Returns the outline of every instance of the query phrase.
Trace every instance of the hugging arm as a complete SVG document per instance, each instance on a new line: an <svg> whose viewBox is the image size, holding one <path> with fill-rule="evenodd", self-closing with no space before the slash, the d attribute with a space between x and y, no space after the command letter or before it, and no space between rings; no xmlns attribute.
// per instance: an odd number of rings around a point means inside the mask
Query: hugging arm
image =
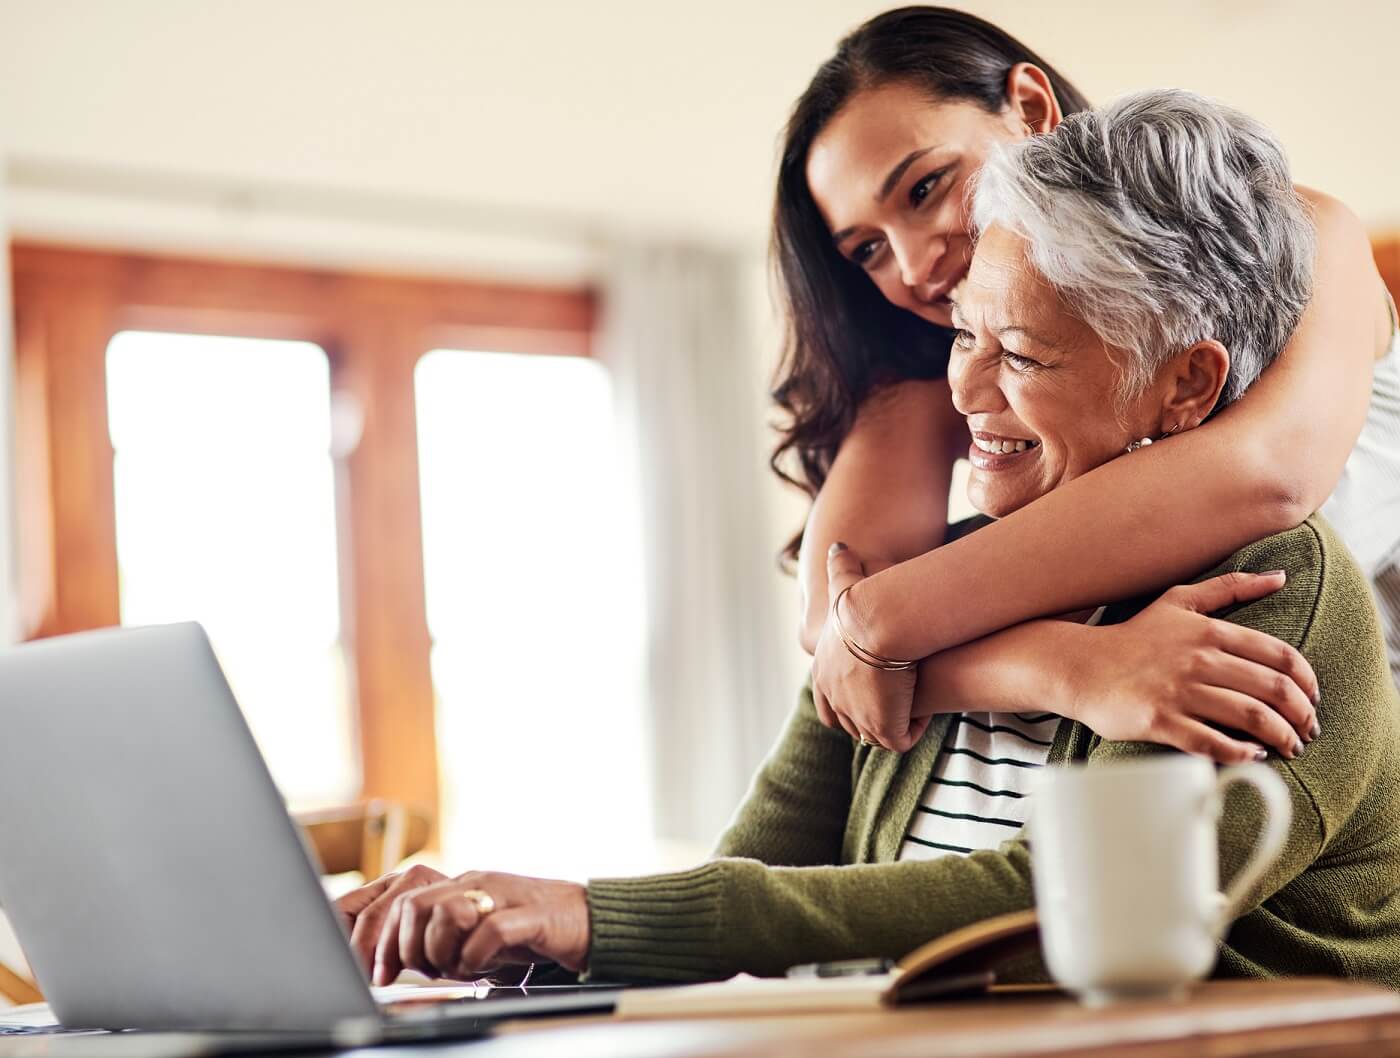
<svg viewBox="0 0 1400 1058"><path fill-rule="evenodd" d="M1184 579L1245 544L1298 523L1330 494L1365 417L1371 364L1387 337L1383 292L1362 226L1343 206L1321 196L1311 196L1319 234L1314 297L1287 348L1244 397L1204 427L1108 463L978 532L884 570L859 583L846 597L842 613L852 638L879 655L922 659L975 639L974 648L920 667L921 694L953 702L978 686L989 709L1004 672L1041 671L1045 690L1056 688L1040 664L1063 664L1076 655L1057 652L1052 635L1035 636L1034 628L1000 632L1025 621L1161 589ZM843 658L833 657L835 676L817 673L818 706L828 696L844 719L894 749L908 748L913 703L883 674L858 674ZM1018 702L1009 708L1056 708L1058 702ZM1271 745L1282 747L1264 732L1236 722ZM1191 751L1200 748L1167 736L1166 743ZM937 478L930 465L924 476L933 488ZM1160 737L1141 729L1136 737ZM839 460L831 479L838 485Z"/></svg>
<svg viewBox="0 0 1400 1058"><path fill-rule="evenodd" d="M936 655L921 663L911 716L970 710L997 712L1042 708L1080 721L1106 739L1147 740L1229 764L1264 758L1267 747L1292 760L1317 736L1317 677L1297 648L1261 631L1204 616L1269 596L1286 584L1284 575L1232 572L1171 590L1123 624L1095 628L1065 621L1039 620Z"/></svg>
<svg viewBox="0 0 1400 1058"><path fill-rule="evenodd" d="M1344 206L1324 196L1311 195L1319 241L1313 298L1287 347L1244 397L1201 428L1102 465L979 532L873 575L849 595L845 612L854 638L876 653L893 658L921 658L1021 622L1154 591L1185 580L1244 545L1300 523L1330 495L1366 418L1372 365L1386 338L1384 291L1362 225Z"/></svg>
<svg viewBox="0 0 1400 1058"><path fill-rule="evenodd" d="M834 541L843 541L864 557L868 572L884 568L929 551L943 543L948 519L948 501L953 463L967 452L968 432L961 416L954 409L947 379L905 382L880 388L865 401L834 462L827 479L812 506L803 534L798 576L802 593L801 644L808 654L813 653L827 614L827 550Z"/></svg>

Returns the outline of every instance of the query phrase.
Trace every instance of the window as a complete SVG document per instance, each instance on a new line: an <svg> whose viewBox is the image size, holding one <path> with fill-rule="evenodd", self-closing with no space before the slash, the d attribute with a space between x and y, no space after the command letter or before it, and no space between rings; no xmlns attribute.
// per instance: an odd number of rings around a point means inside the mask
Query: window
<svg viewBox="0 0 1400 1058"><path fill-rule="evenodd" d="M556 439L563 448L587 444L601 417L607 377L587 359L596 316L590 290L298 269L22 243L13 247L21 625L27 639L114 625L196 619L205 625L276 778L294 803L378 797L439 811L437 719L425 596L415 381L426 351L443 345L504 350L515 365L542 359L580 391L579 420L552 410L550 421L588 437ZM510 707L517 698L454 683L446 644L463 644L462 624L445 601L434 626L444 648L436 652L448 727L488 700ZM514 458L502 438L454 433L450 407L441 428L421 433L451 499L451 470L477 454L445 447L465 442L500 459ZM473 782L472 760L455 744L450 755L460 788L483 794L491 812L523 784L563 789L569 779L517 767L507 789L480 790ZM636 726L615 730L630 694L618 685L590 738L628 748ZM510 463L519 473L534 474L556 492L573 485L575 470ZM452 560L439 550L437 599L451 600ZM528 754L511 727L486 755ZM590 781L644 800L630 782L610 774ZM516 400L522 392L507 385L486 400ZM582 736L559 720L553 728L572 740ZM482 862L462 840L465 861Z"/></svg>
<svg viewBox="0 0 1400 1058"><path fill-rule="evenodd" d="M203 624L274 776L292 803L340 802L358 789L339 617L333 463L331 458L329 369L324 350L305 342L127 331L115 335L107 352L107 387L112 444L121 618L129 626L196 619Z"/></svg>
<svg viewBox="0 0 1400 1058"><path fill-rule="evenodd" d="M443 792L444 859L546 876L622 871L646 859L650 834L647 789L647 743L639 685L642 620L641 561L614 423L609 375L601 365L585 358L437 350L422 358L415 373L426 591Z"/></svg>

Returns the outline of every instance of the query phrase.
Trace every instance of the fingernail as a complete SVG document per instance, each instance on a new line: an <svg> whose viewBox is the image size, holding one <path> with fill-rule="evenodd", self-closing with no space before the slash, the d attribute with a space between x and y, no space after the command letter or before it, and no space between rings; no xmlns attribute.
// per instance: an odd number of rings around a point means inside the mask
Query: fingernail
<svg viewBox="0 0 1400 1058"><path fill-rule="evenodd" d="M1263 762L1268 759L1268 751L1261 747L1257 747L1254 752L1253 757L1254 761Z"/></svg>
<svg viewBox="0 0 1400 1058"><path fill-rule="evenodd" d="M1315 720L1309 732L1310 739L1314 740L1318 738L1321 732L1320 726Z"/></svg>
<svg viewBox="0 0 1400 1058"><path fill-rule="evenodd" d="M1262 577L1281 576L1286 576L1286 571L1282 569L1276 569L1257 574Z"/></svg>
<svg viewBox="0 0 1400 1058"><path fill-rule="evenodd" d="M1315 707L1319 706L1321 701L1320 690L1315 690L1311 696L1311 704Z"/></svg>
<svg viewBox="0 0 1400 1058"><path fill-rule="evenodd" d="M833 556L847 549L847 545L842 542L838 541L832 543L829 549L828 554L829 557Z"/></svg>
<svg viewBox="0 0 1400 1058"><path fill-rule="evenodd" d="M1304 744L1300 740L1295 742L1293 747L1292 756L1294 758L1301 756L1305 748Z"/></svg>

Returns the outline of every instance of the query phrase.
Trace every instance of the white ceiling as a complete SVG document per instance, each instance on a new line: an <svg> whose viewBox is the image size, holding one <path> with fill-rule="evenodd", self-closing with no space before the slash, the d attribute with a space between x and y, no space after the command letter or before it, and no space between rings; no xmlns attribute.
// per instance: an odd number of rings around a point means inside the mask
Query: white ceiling
<svg viewBox="0 0 1400 1058"><path fill-rule="evenodd" d="M0 0L0 136L15 172L42 183L45 164L74 164L99 183L129 169L161 195L164 176L184 174L216 189L281 188L290 202L313 204L339 189L353 206L383 199L453 214L453 222L572 237L618 232L759 246L764 235L776 138L788 107L841 33L886 4L858 0L513 2L503 3L364 0ZM1226 98L1272 123L1289 143L1299 177L1339 194L1375 224L1400 222L1400 149L1394 137L1400 4L1346 0L1180 0L1170 5L1062 0L983 0L965 5L1015 31L1099 99L1135 87L1177 83Z"/></svg>

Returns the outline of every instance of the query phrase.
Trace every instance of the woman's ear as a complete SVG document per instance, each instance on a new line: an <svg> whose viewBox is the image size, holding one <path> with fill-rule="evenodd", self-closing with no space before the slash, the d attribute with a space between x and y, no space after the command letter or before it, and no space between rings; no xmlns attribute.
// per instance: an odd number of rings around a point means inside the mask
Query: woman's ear
<svg viewBox="0 0 1400 1058"><path fill-rule="evenodd" d="M1220 342L1212 339L1199 342L1176 356L1168 365L1162 409L1162 433L1171 433L1194 428L1206 419L1214 408L1227 381L1230 365L1230 354Z"/></svg>
<svg viewBox="0 0 1400 1058"><path fill-rule="evenodd" d="M1014 65L1007 74L1006 97L1013 116L1034 135L1052 131L1062 121L1062 113L1049 77L1040 67L1025 62Z"/></svg>

